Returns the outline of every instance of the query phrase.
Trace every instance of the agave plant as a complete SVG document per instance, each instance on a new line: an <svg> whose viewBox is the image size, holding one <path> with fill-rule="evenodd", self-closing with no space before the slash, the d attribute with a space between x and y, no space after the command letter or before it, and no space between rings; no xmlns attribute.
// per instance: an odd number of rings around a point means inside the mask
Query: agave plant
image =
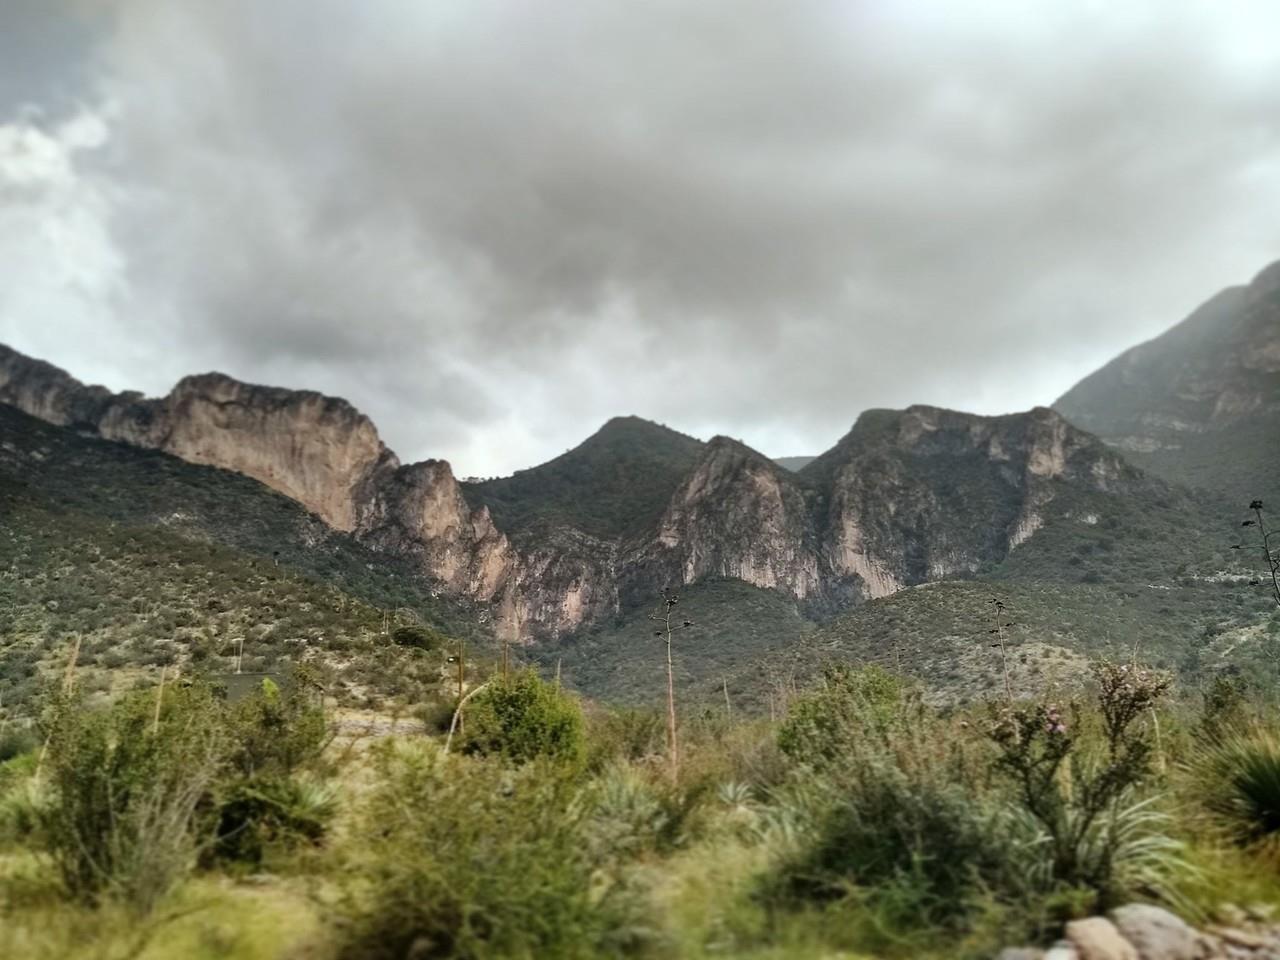
<svg viewBox="0 0 1280 960"><path fill-rule="evenodd" d="M1273 857L1280 857L1280 740L1271 730L1255 729L1227 736L1204 748L1196 760L1198 780L1204 791L1206 809L1224 832L1237 843L1255 848Z"/></svg>

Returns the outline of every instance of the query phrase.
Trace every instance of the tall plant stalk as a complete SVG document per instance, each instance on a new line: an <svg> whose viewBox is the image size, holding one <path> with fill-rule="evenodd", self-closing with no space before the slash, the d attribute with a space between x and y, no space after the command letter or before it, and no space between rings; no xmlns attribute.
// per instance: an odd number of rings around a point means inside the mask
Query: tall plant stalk
<svg viewBox="0 0 1280 960"><path fill-rule="evenodd" d="M1004 685L1007 700L1013 702L1013 695L1008 665L1006 640L1004 630L1006 626L1013 625L1004 623L1004 605L1001 600L993 598L990 603L994 605L995 627L989 632L997 636L997 645L1000 650L1002 664Z"/></svg>
<svg viewBox="0 0 1280 960"><path fill-rule="evenodd" d="M661 623L664 627L654 635L665 641L667 681L667 738L671 779L674 784L679 781L679 756L674 686L674 675L672 649L673 632L693 625L692 621L686 620L681 623L673 623L673 610L678 602L678 597L674 595L666 598L664 610L659 614L650 614L650 620Z"/></svg>
<svg viewBox="0 0 1280 960"><path fill-rule="evenodd" d="M1270 543L1274 531L1268 531L1265 525L1262 500L1254 499L1249 506L1255 515L1255 519L1244 521L1243 526L1257 526L1262 543L1262 551L1264 560L1267 566L1272 588L1273 597L1280 608L1280 554L1273 553Z"/></svg>

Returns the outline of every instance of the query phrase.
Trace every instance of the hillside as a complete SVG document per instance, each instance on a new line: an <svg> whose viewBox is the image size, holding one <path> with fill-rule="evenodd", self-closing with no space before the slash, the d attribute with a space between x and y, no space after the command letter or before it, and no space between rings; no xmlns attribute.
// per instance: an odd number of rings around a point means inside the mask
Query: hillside
<svg viewBox="0 0 1280 960"><path fill-rule="evenodd" d="M627 538L644 532L655 523L683 477L694 465L704 444L693 438L637 417L618 417L607 422L600 430L577 447L548 462L504 478L462 484L463 493L474 507L487 506L496 525L518 544L529 544L556 527L567 526L601 539Z"/></svg>
<svg viewBox="0 0 1280 960"><path fill-rule="evenodd" d="M1104 438L1134 463L1171 480L1203 488L1221 500L1242 507L1255 498L1280 502L1280 317L1280 265L1268 266L1247 286L1223 290L1166 333L1128 351L1070 389L1054 406L1075 424Z"/></svg>
<svg viewBox="0 0 1280 960"><path fill-rule="evenodd" d="M409 694L435 682L439 667L392 645L382 631L387 624L412 623L488 645L477 611L442 597L408 565L370 552L350 537L334 531L292 501L239 474L190 464L171 456L81 436L0 405L0 636L3 647L0 693L7 710L17 709L34 694L43 672L63 665L71 633L82 634L80 662L85 669L111 668L95 681L104 686L126 684L141 671L180 661L187 668L227 670L243 636L244 670L268 669L281 660L309 656L333 668L351 696Z"/></svg>
<svg viewBox="0 0 1280 960"><path fill-rule="evenodd" d="M677 687L682 701L691 706L723 702L722 682L728 681L731 700L745 710L758 712L762 705L756 677L743 680L738 676L743 664L781 655L818 627L800 613L795 601L774 591L754 587L737 580L707 580L680 591L680 613L694 624L676 633L673 645ZM655 624L647 617L662 605L655 596L653 603L636 607L611 620L554 643L539 644L530 651L546 674L561 669L565 682L596 699L636 706L658 704L664 694L666 681L664 642L655 636Z"/></svg>

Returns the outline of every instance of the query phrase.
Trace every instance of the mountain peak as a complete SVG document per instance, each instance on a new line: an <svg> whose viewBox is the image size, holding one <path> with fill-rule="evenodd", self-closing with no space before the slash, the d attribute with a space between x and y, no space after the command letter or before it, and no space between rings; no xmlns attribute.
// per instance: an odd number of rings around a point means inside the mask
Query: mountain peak
<svg viewBox="0 0 1280 960"><path fill-rule="evenodd" d="M1096 434L1140 466L1170 479L1221 493L1243 503L1260 496L1275 496L1280 466L1274 439L1280 432L1280 296L1280 265L1278 261L1261 270L1248 287L1235 286L1222 290L1165 333L1131 349L1077 383L1053 405L1073 423Z"/></svg>

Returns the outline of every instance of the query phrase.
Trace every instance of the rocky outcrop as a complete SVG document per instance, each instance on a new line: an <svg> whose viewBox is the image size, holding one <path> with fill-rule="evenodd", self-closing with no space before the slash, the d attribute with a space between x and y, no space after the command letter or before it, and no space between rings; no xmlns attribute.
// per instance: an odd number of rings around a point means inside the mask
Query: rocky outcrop
<svg viewBox="0 0 1280 960"><path fill-rule="evenodd" d="M657 529L655 554L679 574L672 579L681 584L712 577L737 579L759 587L778 590L802 600L820 592L818 554L803 491L780 467L747 446L723 436L710 440L704 456L676 492Z"/></svg>
<svg viewBox="0 0 1280 960"><path fill-rule="evenodd" d="M1113 910L1107 917L1097 916L1071 921L1065 925L1064 938L1047 950L1027 947L1007 948L998 954L997 960L1229 960L1269 960L1280 955L1280 929L1271 919L1272 908L1261 906L1245 910L1226 903L1217 910L1216 922L1199 931L1170 911L1154 905L1134 903Z"/></svg>
<svg viewBox="0 0 1280 960"><path fill-rule="evenodd" d="M306 391L294 391L250 385L216 373L183 378L164 399L146 399L135 393L113 394L101 386L85 386L61 370L0 345L0 400L49 422L97 434L105 439L166 452L188 461L231 470L250 476L304 505L336 530L354 531L358 504L371 479L398 464L382 443L373 424L344 400Z"/></svg>
<svg viewBox="0 0 1280 960"><path fill-rule="evenodd" d="M800 474L818 485L827 508L820 524L823 568L836 590L842 585L859 597L880 597L910 585L973 573L997 561L1036 534L1060 483L1099 493L1137 481L1135 472L1095 439L1074 428L1053 411L1043 408L1007 417L982 417L917 405L905 411L871 411L863 415L850 433Z"/></svg>
<svg viewBox="0 0 1280 960"><path fill-rule="evenodd" d="M250 476L302 504L336 530L348 531L378 551L409 558L444 591L490 605L498 632L519 639L563 634L651 599L660 592L709 578L732 578L781 593L827 612L917 584L977 572L1035 536L1062 484L1097 493L1126 488L1135 473L1113 453L1047 408L1007 417L981 417L928 407L867 412L834 448L794 474L732 438L717 437L706 444L635 418L617 418L577 450L507 480L460 484L444 460L402 465L382 443L373 424L346 401L314 393L249 385L216 373L185 378L164 398L152 399L85 386L60 370L0 347L0 399L53 423Z"/></svg>

